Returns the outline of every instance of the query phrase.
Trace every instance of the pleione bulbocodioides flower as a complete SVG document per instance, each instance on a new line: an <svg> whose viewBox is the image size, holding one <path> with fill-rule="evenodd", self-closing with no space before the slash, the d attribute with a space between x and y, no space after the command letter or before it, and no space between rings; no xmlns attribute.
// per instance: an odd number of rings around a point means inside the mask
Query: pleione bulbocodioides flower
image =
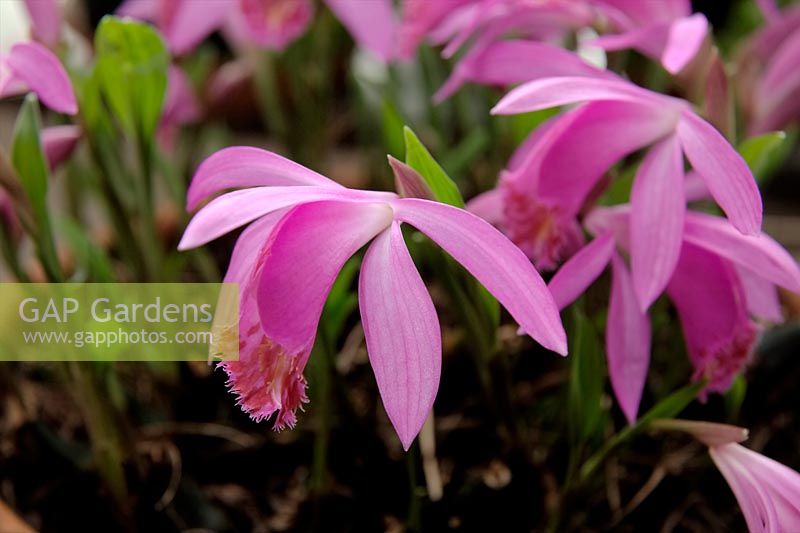
<svg viewBox="0 0 800 533"><path fill-rule="evenodd" d="M240 283L240 360L222 363L243 408L258 421L276 414L275 428L292 427L296 421L295 410L307 401L303 371L314 343L318 324L329 290L346 261L369 242L361 267L358 291L361 316L370 361L386 411L406 450L410 446L429 413L438 389L441 367L441 337L438 319L430 297L406 247L400 227L406 222L426 235L481 282L502 303L526 333L551 350L566 355L566 338L555 302L545 284L523 252L487 222L462 209L424 199L402 198L393 193L348 189L315 172L271 152L249 147L232 147L210 156L197 170L188 192L188 209L195 209L207 197L231 188L242 188L216 197L196 213L179 244L180 250L200 246L244 224L250 224L237 241L224 281Z"/></svg>

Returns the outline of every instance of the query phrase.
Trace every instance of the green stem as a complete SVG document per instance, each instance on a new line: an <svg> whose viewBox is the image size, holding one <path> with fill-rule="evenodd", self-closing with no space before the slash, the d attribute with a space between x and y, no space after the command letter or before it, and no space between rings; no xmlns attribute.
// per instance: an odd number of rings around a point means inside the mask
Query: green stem
<svg viewBox="0 0 800 533"><path fill-rule="evenodd" d="M320 338L311 356L313 361L315 392L315 408L317 412L317 428L314 441L311 483L311 491L319 496L324 493L327 487L327 463L331 424L331 404L333 400L331 375L334 370L333 362L334 350L324 323L319 329Z"/></svg>
<svg viewBox="0 0 800 533"><path fill-rule="evenodd" d="M264 53L254 50L249 52L254 69L254 79L256 86L257 100L264 125L281 141L285 143L287 139L288 127L288 121L281 104L277 70L277 63L274 55L268 52Z"/></svg>

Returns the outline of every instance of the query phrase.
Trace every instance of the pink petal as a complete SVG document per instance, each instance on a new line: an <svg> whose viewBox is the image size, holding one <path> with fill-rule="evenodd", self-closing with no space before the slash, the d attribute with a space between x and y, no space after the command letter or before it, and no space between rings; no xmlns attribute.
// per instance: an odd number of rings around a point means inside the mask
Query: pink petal
<svg viewBox="0 0 800 533"><path fill-rule="evenodd" d="M783 315L779 295L777 289L774 284L766 280L756 273L743 266L737 266L736 270L743 288L746 300L748 312L755 317L774 323L779 323L783 322Z"/></svg>
<svg viewBox="0 0 800 533"><path fill-rule="evenodd" d="M396 222L380 234L369 247L363 259L359 283L359 302L368 353L385 409L405 449L408 450L429 414L437 392L441 370L441 335L437 315L430 297L405 245L400 225Z"/></svg>
<svg viewBox="0 0 800 533"><path fill-rule="evenodd" d="M613 390L619 404L629 423L635 423L646 380L650 359L651 329L649 319L646 313L642 312L636 298L630 275L620 256L614 255L612 259L612 280L606 334L606 344L609 374Z"/></svg>
<svg viewBox="0 0 800 533"><path fill-rule="evenodd" d="M600 0L599 3L614 7L618 10L623 13L634 23L641 26L662 22L667 22L691 14L691 4L690 0L658 0L654 1L644 0Z"/></svg>
<svg viewBox="0 0 800 533"><path fill-rule="evenodd" d="M235 9L235 3L231 0L206 0L199 2L192 0L177 0L177 4L168 25L164 30L166 38L172 52L177 55L184 55L190 52L207 37L221 26L226 16L230 10Z"/></svg>
<svg viewBox="0 0 800 533"><path fill-rule="evenodd" d="M273 230L290 208L285 208L266 214L248 226L241 234L237 240L229 261L229 265L224 278L224 282L240 282L240 290L252 272L263 247L268 240Z"/></svg>
<svg viewBox="0 0 800 533"><path fill-rule="evenodd" d="M242 28L248 33L248 37L254 42L265 47L281 50L298 38L305 32L313 17L314 5L308 0L239 0L243 23Z"/></svg>
<svg viewBox="0 0 800 533"><path fill-rule="evenodd" d="M6 66L12 71L15 78L25 83L30 89L38 95L44 105L58 112L73 115L77 113L78 107L69 77L57 57L44 46L34 42L26 42L14 45L6 59ZM0 91L0 97L8 95L5 91Z"/></svg>
<svg viewBox="0 0 800 533"><path fill-rule="evenodd" d="M708 32L708 22L704 15L698 13L689 17L679 19L671 24L666 44L661 54L661 62L667 71L673 74L677 74L696 56L702 45Z"/></svg>
<svg viewBox="0 0 800 533"><path fill-rule="evenodd" d="M503 220L503 194L501 189L495 188L480 194L469 201L466 205L467 210L485 220L496 227L501 224Z"/></svg>
<svg viewBox="0 0 800 533"><path fill-rule="evenodd" d="M749 361L756 338L757 330L748 317L743 290L733 266L720 256L687 242L683 246L678 264L667 288L667 292L675 305L682 325L690 359L695 369L693 379L705 378L709 381L705 389L715 392L724 392Z"/></svg>
<svg viewBox="0 0 800 533"><path fill-rule="evenodd" d="M674 134L652 147L639 168L631 192L631 266L633 282L641 309L645 312L666 287L679 258L682 241L684 215L686 210L683 186L683 158L678 139Z"/></svg>
<svg viewBox="0 0 800 533"><path fill-rule="evenodd" d="M631 153L674 131L678 114L666 113L657 107L626 102L601 101L585 104L578 109L561 116L572 116L571 121L546 150L517 170L517 174L525 175L535 171L537 160L541 162L538 195L544 201L560 206L566 216L576 215L582 208L589 194L612 165Z"/></svg>
<svg viewBox="0 0 800 533"><path fill-rule="evenodd" d="M194 210L202 200L214 194L231 188L261 186L313 185L342 189L341 185L305 167L272 152L252 147L229 147L221 150L208 157L197 169L187 193L187 210Z"/></svg>
<svg viewBox="0 0 800 533"><path fill-rule="evenodd" d="M44 150L50 169L54 170L71 155L78 142L82 135L82 131L79 126L69 125L63 125L44 128L41 133L41 137Z"/></svg>
<svg viewBox="0 0 800 533"><path fill-rule="evenodd" d="M563 49L544 43L517 40L493 42L487 46L475 47L462 59L458 63L450 77L434 96L435 102L440 102L448 98L460 88L464 83L473 82L486 85L503 86L547 77L564 76L582 76L613 79L618 79L613 73L599 69L588 63L579 56Z"/></svg>
<svg viewBox="0 0 800 533"><path fill-rule="evenodd" d="M735 456L735 449L744 447L735 443L709 448L709 453L717 467L723 475L733 492L741 508L750 531L778 532L779 530L768 525L777 523L777 518L775 508L765 490L748 470L746 466L740 463Z"/></svg>
<svg viewBox="0 0 800 533"><path fill-rule="evenodd" d="M392 223L392 210L388 205L337 201L322 201L301 205L291 210L273 231L271 243L265 247L264 263L258 288L258 305L262 326L267 336L290 353L308 350L313 344L319 319L329 291L344 263L360 248Z"/></svg>
<svg viewBox="0 0 800 533"><path fill-rule="evenodd" d="M667 41L670 25L665 23L632 30L617 34L605 35L588 42L587 45L596 46L606 51L615 51L629 49L635 49L650 57L658 59Z"/></svg>
<svg viewBox="0 0 800 533"><path fill-rule="evenodd" d="M778 462L743 446L739 446L726 451L742 467L747 468L756 482L763 486L768 497L775 505L776 510L775 517L777 521L772 523L767 522L767 527L771 527L777 531L797 531L800 527L800 473Z"/></svg>
<svg viewBox="0 0 800 533"><path fill-rule="evenodd" d="M762 203L760 194L754 178L744 159L734 150L723 136L711 125L690 111L684 111L677 128L684 152L694 168L704 180L715 200L725 212L733 225L743 233L754 235L759 232L762 220Z"/></svg>
<svg viewBox="0 0 800 533"><path fill-rule="evenodd" d="M578 252L562 266L549 282L548 286L559 309L562 310L573 302L599 277L610 261L615 248L615 242L611 233L605 233L596 238Z"/></svg>
<svg viewBox="0 0 800 533"><path fill-rule="evenodd" d="M755 0L759 8L766 19L771 22L779 17L780 12L775 0Z"/></svg>
<svg viewBox="0 0 800 533"><path fill-rule="evenodd" d="M395 58L396 34L398 23L395 16L391 0L374 0L367 2L356 0L324 0L328 6L361 46L370 51L385 62Z"/></svg>
<svg viewBox="0 0 800 533"><path fill-rule="evenodd" d="M516 114L586 101L606 100L632 102L661 107L663 113L674 112L685 106L684 102L648 91L621 80L603 80L585 77L557 77L531 81L515 88L502 98L490 112L495 115Z"/></svg>
<svg viewBox="0 0 800 533"><path fill-rule="evenodd" d="M751 236L741 234L722 218L704 214L691 212L686 215L684 230L684 240L713 252L735 263L758 273L762 278L796 293L800 293L800 269L792 256L779 244L766 234Z"/></svg>
<svg viewBox="0 0 800 533"><path fill-rule="evenodd" d="M119 16L123 16L151 22L157 22L159 17L160 11L159 0L124 0L121 5L117 8L116 13Z"/></svg>
<svg viewBox="0 0 800 533"><path fill-rule="evenodd" d="M60 42L61 26L62 21L60 10L55 0L25 0L26 7L31 19L32 32L35 38L49 47L54 47Z"/></svg>
<svg viewBox="0 0 800 533"><path fill-rule="evenodd" d="M684 185L684 190L686 201L691 202L710 199L711 196L705 183L701 177L694 171L690 171L686 173Z"/></svg>
<svg viewBox="0 0 800 533"><path fill-rule="evenodd" d="M357 191L340 188L313 186L289 186L279 187L260 187L235 191L217 197L199 211L190 221L178 246L179 251L199 246L273 211L302 203L324 200L378 201L386 196L386 194Z"/></svg>
<svg viewBox="0 0 800 533"><path fill-rule="evenodd" d="M447 205L419 199L399 199L393 203L396 219L410 224L432 239L482 283L507 309L524 331L546 347L561 354L567 354L566 338L556 305L544 282L523 253L501 233L485 221L466 211Z"/></svg>

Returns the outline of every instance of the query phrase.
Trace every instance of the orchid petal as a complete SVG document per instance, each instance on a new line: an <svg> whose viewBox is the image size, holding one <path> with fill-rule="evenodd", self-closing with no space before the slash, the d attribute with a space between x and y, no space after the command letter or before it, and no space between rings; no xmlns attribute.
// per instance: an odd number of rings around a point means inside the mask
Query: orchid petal
<svg viewBox="0 0 800 533"><path fill-rule="evenodd" d="M552 45L530 41L500 41L473 49L464 58L459 61L450 77L434 96L434 101L440 102L448 98L460 88L464 83L471 82L487 85L502 86L548 77L563 76L581 76L612 79L619 79L613 73L596 68L575 54Z"/></svg>
<svg viewBox="0 0 800 533"><path fill-rule="evenodd" d="M769 524L776 524L776 513L771 500L747 468L738 461L731 452L736 448L744 448L740 445L735 443L709 448L709 453L733 492L741 508L750 531L778 531L773 527L764 527Z"/></svg>
<svg viewBox="0 0 800 533"><path fill-rule="evenodd" d="M63 125L44 128L41 133L42 144L49 167L52 171L70 156L82 135L82 131L79 126L69 125Z"/></svg>
<svg viewBox="0 0 800 533"><path fill-rule="evenodd" d="M305 167L272 152L252 147L231 147L220 150L209 157L198 167L187 193L187 209L194 210L201 201L211 195L227 189L240 187L306 185L325 186L343 190L342 186L331 180Z"/></svg>
<svg viewBox="0 0 800 533"><path fill-rule="evenodd" d="M191 51L202 41L221 26L226 16L231 9L235 9L235 5L232 0L206 0L199 2L192 0L176 0L169 20L162 21L165 26L161 28L171 51L177 55L184 55Z"/></svg>
<svg viewBox="0 0 800 533"><path fill-rule="evenodd" d="M638 304L630 275L626 266L618 255L613 255L612 260L612 280L606 334L606 344L609 374L613 391L621 408L629 423L633 424L636 419L646 380L650 360L651 328L648 315L642 311Z"/></svg>
<svg viewBox="0 0 800 533"><path fill-rule="evenodd" d="M271 234L271 241L265 248L257 298L262 326L268 338L285 349L288 354L311 350L319 320L328 293L344 263L365 244L392 223L392 210L387 204L377 204L334 201L322 201L297 206L286 215Z"/></svg>
<svg viewBox="0 0 800 533"><path fill-rule="evenodd" d="M253 42L265 47L282 50L301 35L306 30L312 19L314 10L313 4L308 0L281 0L277 1L249 0L240 0L239 4L243 20L242 28Z"/></svg>
<svg viewBox="0 0 800 533"><path fill-rule="evenodd" d="M661 54L661 62L665 69L672 74L677 74L696 56L702 45L708 32L708 22L704 15L698 13L689 17L679 19L673 22L669 28L667 42Z"/></svg>
<svg viewBox="0 0 800 533"><path fill-rule="evenodd" d="M548 286L559 309L563 310L580 296L599 277L610 261L615 247L615 242L611 233L605 233L595 239L579 251L562 266L549 282Z"/></svg>
<svg viewBox="0 0 800 533"><path fill-rule="evenodd" d="M237 282L241 285L247 281L252 272L263 247L267 242L273 230L290 208L285 208L274 211L263 216L244 229L235 244L223 282Z"/></svg>
<svg viewBox="0 0 800 533"><path fill-rule="evenodd" d="M495 188L480 194L469 201L466 205L467 210L485 220L496 227L502 223L504 207L503 200L503 192L500 188Z"/></svg>
<svg viewBox="0 0 800 533"><path fill-rule="evenodd" d="M683 150L693 167L704 180L715 200L725 212L733 225L743 233L753 235L759 232L762 220L762 203L760 194L754 178L744 159L736 152L722 135L711 125L690 111L685 111L677 127Z"/></svg>
<svg viewBox="0 0 800 533"><path fill-rule="evenodd" d="M374 0L367 2L355 0L324 0L328 6L361 46L372 52L383 61L389 61L395 57L396 32L398 23L395 16L391 0Z"/></svg>
<svg viewBox="0 0 800 533"><path fill-rule="evenodd" d="M55 0L25 0L26 7L31 19L32 32L35 37L49 47L53 47L57 45L60 39L61 29L61 15L60 10Z"/></svg>
<svg viewBox="0 0 800 533"><path fill-rule="evenodd" d="M566 336L554 301L544 282L521 250L515 246L501 233L489 224L471 213L448 205L417 199L400 199L393 202L396 218L415 227L433 240L482 283L508 310L524 331L546 347L561 354L567 354Z"/></svg>
<svg viewBox="0 0 800 533"><path fill-rule="evenodd" d="M748 310L751 315L764 320L775 323L779 323L783 322L783 315L779 295L777 289L774 284L766 280L756 273L745 267L737 265L736 270L743 288Z"/></svg>
<svg viewBox="0 0 800 533"><path fill-rule="evenodd" d="M73 115L77 113L78 109L77 104L70 80L59 60L52 52L42 45L34 42L27 42L14 45L5 60L7 68L11 70L15 78L25 83L41 100L44 105L58 112ZM9 95L4 91L0 91L0 97Z"/></svg>
<svg viewBox="0 0 800 533"><path fill-rule="evenodd" d="M233 191L216 198L200 210L192 219L186 229L177 249L184 250L199 246L273 211L300 203L334 199L347 200L358 200L364 198L382 198L381 193L373 194L339 188L312 186L287 186L285 187L260 187Z"/></svg>
<svg viewBox="0 0 800 533"><path fill-rule="evenodd" d="M582 209L587 197L611 166L629 154L657 140L673 131L677 120L677 114L667 113L653 106L626 102L601 101L585 104L573 111L562 115L566 127L552 140L551 145L518 169L517 174L536 172L536 164L540 162L537 192L541 199L559 207L566 216L575 216ZM602 144L596 141L603 138Z"/></svg>
<svg viewBox="0 0 800 533"><path fill-rule="evenodd" d="M642 310L646 311L665 288L677 264L682 243L683 223L686 208L683 187L683 157L677 137L672 135L652 147L639 168L631 192L631 270L637 297Z"/></svg>
<svg viewBox="0 0 800 533"><path fill-rule="evenodd" d="M656 106L666 113L684 106L683 102L647 91L627 82L622 81L581 77L555 77L528 82L514 89L504 96L490 112L496 115L517 114L587 101L605 100L633 102Z"/></svg>
<svg viewBox="0 0 800 533"><path fill-rule="evenodd" d="M751 236L741 234L724 219L710 215L690 212L686 216L684 228L684 240L713 252L737 264L758 273L760 277L793 292L800 294L800 269L792 256L779 244L766 234Z"/></svg>
<svg viewBox="0 0 800 533"><path fill-rule="evenodd" d="M364 256L359 283L359 301L364 332L370 361L385 409L405 449L408 450L429 414L437 392L441 370L441 335L438 319L428 291L417 270L405 245L399 224L395 222L375 238Z"/></svg>

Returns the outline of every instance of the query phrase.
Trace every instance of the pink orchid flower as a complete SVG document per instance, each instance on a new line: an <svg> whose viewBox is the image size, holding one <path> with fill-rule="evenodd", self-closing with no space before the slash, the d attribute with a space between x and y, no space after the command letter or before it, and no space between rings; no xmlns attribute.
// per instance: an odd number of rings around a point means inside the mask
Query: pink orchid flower
<svg viewBox="0 0 800 533"><path fill-rule="evenodd" d="M250 187L218 196L195 214L180 243L179 249L194 248L252 221L237 242L225 280L240 283L240 360L223 364L243 408L258 420L277 414L275 425L277 429L295 424L295 410L306 401L303 368L308 360L327 293L346 260L371 241L361 266L359 302L369 356L386 411L404 447L408 448L428 415L438 387L441 364L441 338L433 304L403 241L400 225L406 222L428 236L477 278L504 305L525 331L551 350L566 354L565 334L553 298L525 255L496 229L475 215L454 207L422 199L400 198L392 193L350 190L308 169L272 153L253 148L235 147L213 154L199 167L188 192L188 209L195 209L203 199L229 188Z"/></svg>
<svg viewBox="0 0 800 533"><path fill-rule="evenodd" d="M674 74L682 70L697 54L705 40L708 30L707 20L700 14L692 15L690 0L663 0L655 2L643 2L639 0L546 0L534 2L522 0L447 0L436 2L421 0L407 0L403 5L403 20L400 31L400 57L409 58L426 37L435 45L444 45L443 56L450 57L469 40L482 47L509 34L528 40L560 42L569 31L605 24L615 33L594 40L589 43L606 50L635 49L661 62L668 71ZM524 61L524 55L517 58Z"/></svg>
<svg viewBox="0 0 800 533"><path fill-rule="evenodd" d="M710 446L709 452L715 464L725 478L742 510L748 527L751 532L781 532L800 531L800 473L765 456L736 443L729 443L724 445Z"/></svg>
<svg viewBox="0 0 800 533"><path fill-rule="evenodd" d="M784 465L741 445L748 437L748 429L725 424L697 421L668 419L654 421L651 425L652 429L682 431L688 433L707 446L711 458L726 480L743 512L749 531L754 532L772 532L776 533L800 531L800 474Z"/></svg>
<svg viewBox="0 0 800 533"><path fill-rule="evenodd" d="M708 379L707 392L723 392L750 357L759 330L749 316L780 322L781 316L776 285L800 294L800 269L789 253L767 235L744 235L737 231L723 218L689 211L684 218L679 259L665 289L678 310L690 359L695 369L694 379ZM615 396L629 421L635 421L649 365L651 337L649 319L635 299L633 282L624 261L615 251L616 246L633 255L633 206L626 205L610 208L597 208L587 216L585 223L590 232L598 236L563 265L548 284L559 308L563 309L583 293L611 262L613 276L606 338L609 373Z"/></svg>
<svg viewBox="0 0 800 533"><path fill-rule="evenodd" d="M701 14L692 15L691 0L666 0L652 1L630 0L594 0L603 7L603 12L618 33L603 36L590 43L609 51L632 48L660 62L669 73L675 74L684 69L700 50L708 32L708 20Z"/></svg>
<svg viewBox="0 0 800 533"><path fill-rule="evenodd" d="M774 3L765 0L760 3L767 19L767 25L757 32L745 46L739 58L738 75L742 105L748 118L748 131L752 136L783 128L800 119L800 45L800 6L794 6L780 12Z"/></svg>
<svg viewBox="0 0 800 533"><path fill-rule="evenodd" d="M68 75L58 58L43 45L33 42L16 43L7 55L0 55L0 98L21 94L31 91L37 94L44 105L58 112L73 115L77 113L78 108L74 92Z"/></svg>
<svg viewBox="0 0 800 533"><path fill-rule="evenodd" d="M406 0L403 4L403 15L399 33L399 57L407 59L412 56L421 42L427 39L434 45L444 45L443 56L451 57L470 40L487 43L512 33L524 39L555 41L564 36L568 31L591 25L597 15L590 2L580 1L548 0L533 2L525 0L445 0L434 2L423 0Z"/></svg>
<svg viewBox="0 0 800 533"><path fill-rule="evenodd" d="M171 51L179 56L189 53L204 39L217 30L222 30L224 35L235 44L252 43L265 48L282 50L305 32L312 19L314 8L311 0L207 0L200 2L193 0L126 0L118 10L119 14L153 22L163 33ZM355 0L325 0L328 6L355 38L357 42L385 61L394 56L394 15L391 0L373 0L366 2Z"/></svg>
<svg viewBox="0 0 800 533"><path fill-rule="evenodd" d="M760 194L752 174L744 160L715 128L697 115L686 101L645 90L622 80L572 76L541 79L526 83L509 92L492 110L492 114L515 114L582 102L593 107L564 131L555 164L562 166L555 175L565 182L554 180L553 187L576 187L584 195L593 188L611 164L646 144L653 143L637 173L632 192L632 262L635 293L642 310L646 310L665 287L673 272L680 253L681 233L686 207L684 188L683 157L687 158L715 200L738 230L749 235L757 234L761 225L762 205ZM577 195L574 202L582 202L583 197Z"/></svg>

